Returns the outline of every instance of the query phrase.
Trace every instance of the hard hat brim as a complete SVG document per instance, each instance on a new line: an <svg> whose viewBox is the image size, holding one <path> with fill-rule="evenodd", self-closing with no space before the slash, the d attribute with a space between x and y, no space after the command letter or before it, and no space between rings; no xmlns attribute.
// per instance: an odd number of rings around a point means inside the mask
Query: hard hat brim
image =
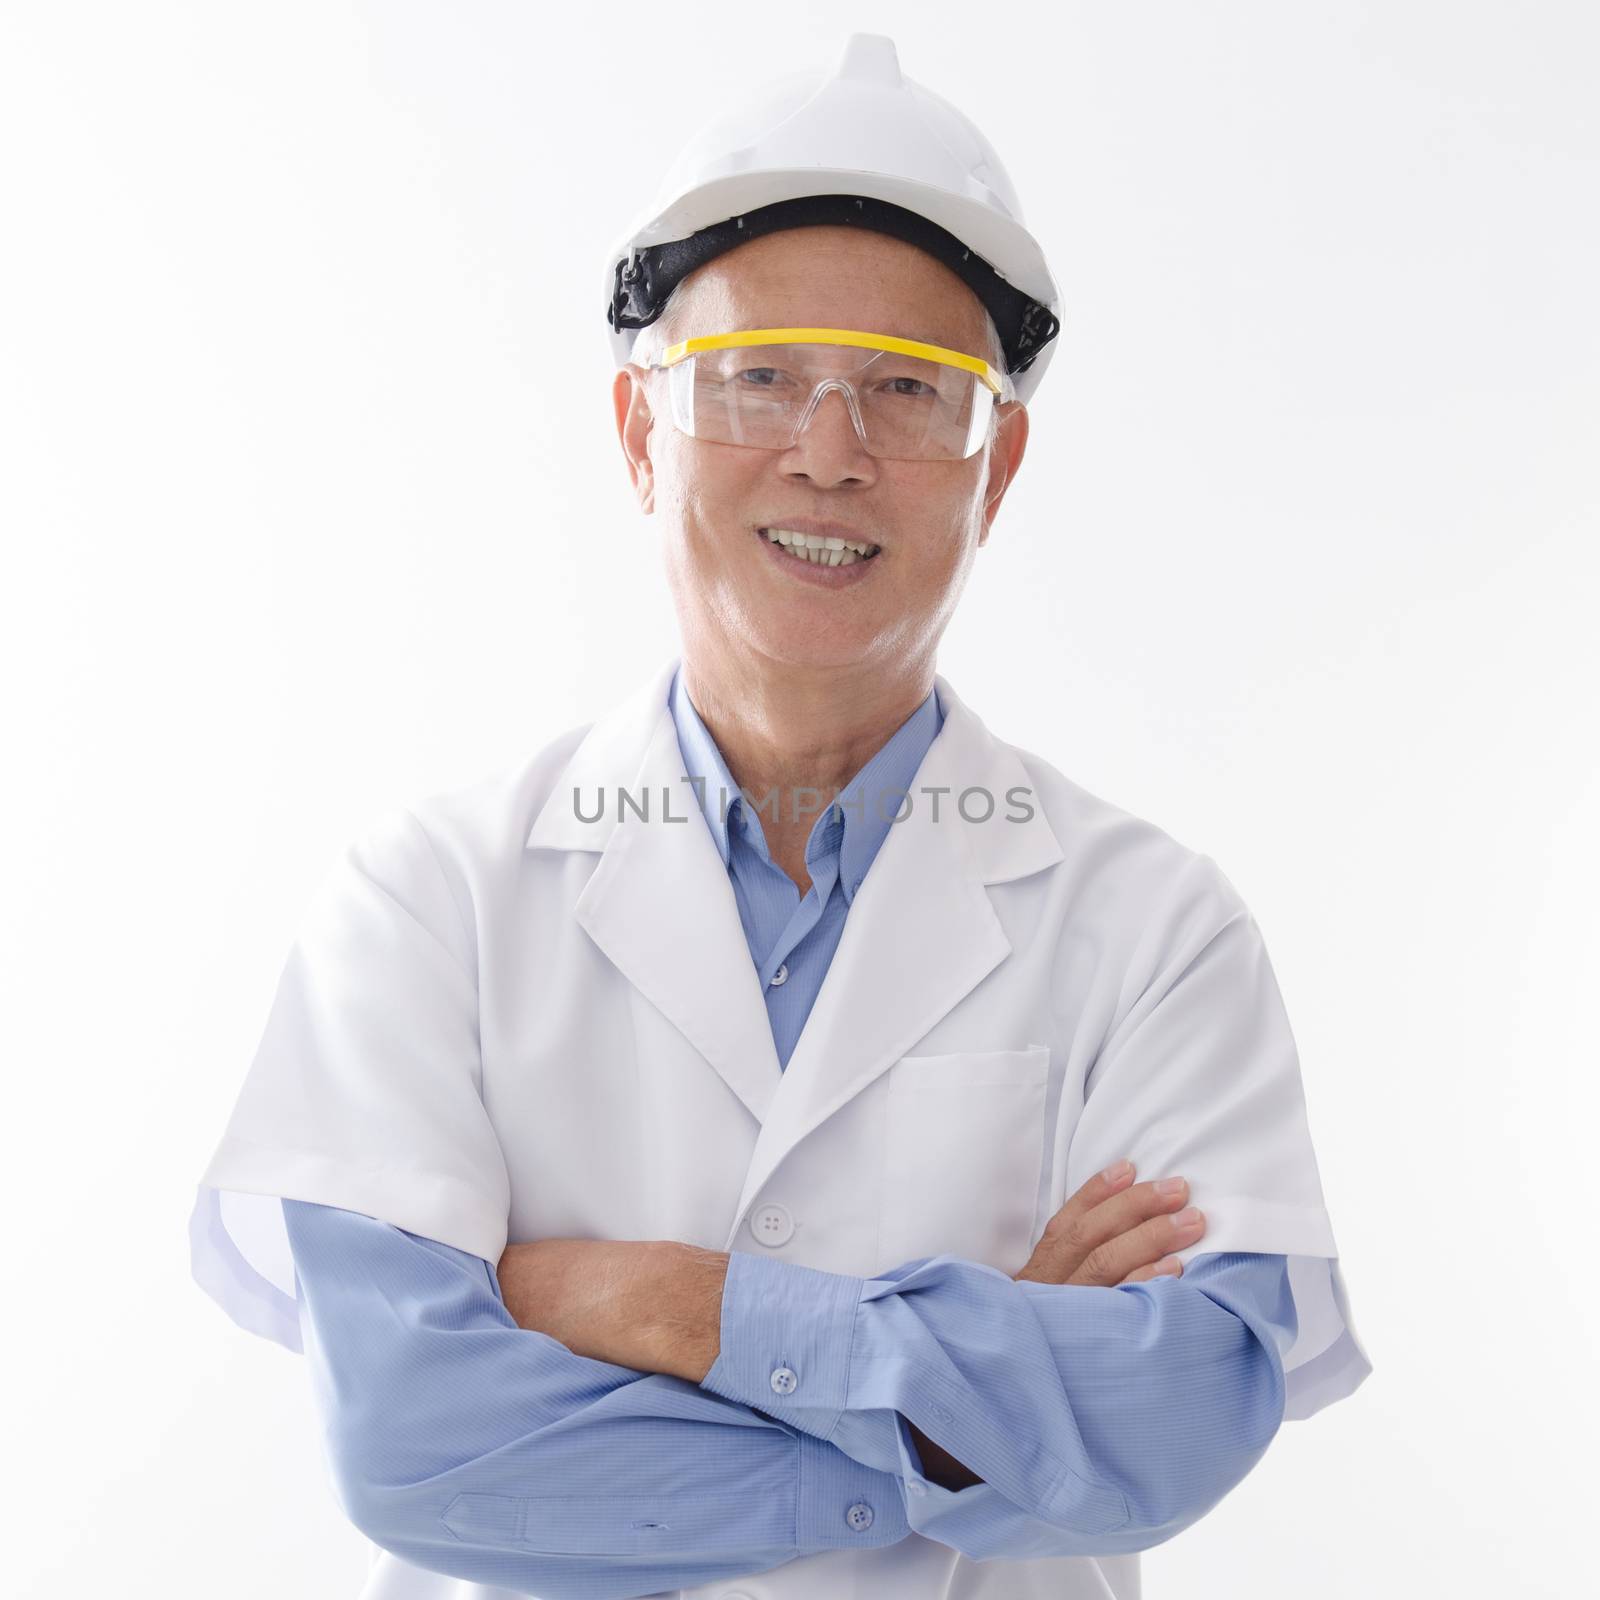
<svg viewBox="0 0 1600 1600"><path fill-rule="evenodd" d="M654 320L677 283L706 261L766 233L790 227L823 224L864 226L899 237L929 252L964 279L994 318L1019 400L1031 393L1043 371L1060 325L1055 313L1060 295L1036 240L1022 224L996 211L992 199L965 196L902 178L838 168L811 168L732 175L703 184L637 226L614 251L608 264L608 319L616 364L626 363L638 330Z"/></svg>

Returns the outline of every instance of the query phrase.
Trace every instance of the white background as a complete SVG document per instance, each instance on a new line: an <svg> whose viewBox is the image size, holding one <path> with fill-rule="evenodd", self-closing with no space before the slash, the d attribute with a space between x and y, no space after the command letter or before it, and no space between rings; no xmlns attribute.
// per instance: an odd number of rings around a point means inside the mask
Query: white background
<svg viewBox="0 0 1600 1600"><path fill-rule="evenodd" d="M1372 1376L1356 1396L1282 1432L1260 1467L1201 1523L1145 1558L1149 1597L1571 1596L1593 1581L1594 1227L1596 661L1600 24L1585 3L691 5L544 10L529 4L6 5L0 47L0 666L4 671L6 1200L10 1258L7 1594L351 1599L367 1562L326 1477L302 1360L234 1328L189 1280L185 1226L195 1184L233 1103L308 894L350 836L386 806L478 778L610 707L677 644L651 520L637 513L613 428L603 307L608 247L652 193L670 153L736 82L833 58L852 28L891 33L905 72L976 116L1002 155L1066 294L1062 343L1033 407L1030 449L945 643L939 667L994 730L1220 862L1261 923L1296 1030L1325 1191Z"/></svg>

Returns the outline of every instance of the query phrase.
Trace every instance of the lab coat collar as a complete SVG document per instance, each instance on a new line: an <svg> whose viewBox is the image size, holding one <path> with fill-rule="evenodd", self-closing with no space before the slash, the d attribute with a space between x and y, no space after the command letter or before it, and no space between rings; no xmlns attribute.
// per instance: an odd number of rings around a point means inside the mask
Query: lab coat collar
<svg viewBox="0 0 1600 1600"><path fill-rule="evenodd" d="M588 728L526 836L526 848L595 851L601 857L574 903L574 918L629 981L681 1031L762 1126L734 1227L789 1149L904 1055L1012 950L986 888L1044 870L1064 855L1016 749L995 739L940 674L934 686L946 718L911 781L912 807L890 829L845 923L840 942L786 1070L780 1067L758 974L752 962L729 878L711 834L698 817L667 697L680 658L673 656L648 682ZM971 788L970 815L994 808L988 821L968 823L957 813L957 798Z"/></svg>

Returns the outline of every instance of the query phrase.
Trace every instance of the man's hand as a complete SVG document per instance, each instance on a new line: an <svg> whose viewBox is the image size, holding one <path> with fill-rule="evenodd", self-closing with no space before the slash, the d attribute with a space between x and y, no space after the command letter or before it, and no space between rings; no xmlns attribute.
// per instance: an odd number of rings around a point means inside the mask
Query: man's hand
<svg viewBox="0 0 1600 1600"><path fill-rule="evenodd" d="M1145 1281L1159 1275L1181 1275L1182 1264L1171 1252L1193 1245L1204 1233L1204 1215L1193 1207L1180 1212L1187 1199L1188 1185L1181 1176L1129 1186L1135 1169L1129 1161L1121 1172L1109 1180L1103 1172L1091 1179L1053 1215L1030 1258L1014 1279L1052 1283L1109 1286ZM1160 1192L1164 1184L1172 1186L1169 1193ZM1187 1216L1191 1219L1175 1226L1175 1221Z"/></svg>
<svg viewBox="0 0 1600 1600"><path fill-rule="evenodd" d="M672 1241L620 1241L555 1238L508 1246L496 1268L502 1296L509 1313L521 1328L550 1335L576 1354L645 1372L664 1373L699 1383L719 1354L721 1301L728 1255Z"/></svg>

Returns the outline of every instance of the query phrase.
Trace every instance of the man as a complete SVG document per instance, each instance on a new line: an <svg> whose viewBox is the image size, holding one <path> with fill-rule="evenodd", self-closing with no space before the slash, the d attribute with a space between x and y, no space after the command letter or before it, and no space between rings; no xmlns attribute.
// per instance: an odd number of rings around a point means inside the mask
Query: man
<svg viewBox="0 0 1600 1600"><path fill-rule="evenodd" d="M313 905L193 1218L196 1275L242 1323L307 1352L340 1500L377 1550L367 1596L834 1596L1137 1596L1137 1553L1191 1525L1258 1461L1280 1424L1347 1394L1366 1376L1317 1179L1292 1040L1256 924L1215 864L990 735L935 669L937 646L1026 450L1030 393L1056 320L940 223L902 138L870 148L908 86L886 40L856 35L833 77L780 101L775 139L832 138L855 105L861 168L797 171L795 151L727 140L773 196L723 227L712 157L693 185L706 220L616 257L614 422L641 510L655 518L683 649L625 704L490 780L395 811L353 844ZM275 1285L251 1227L293 1253Z"/></svg>

